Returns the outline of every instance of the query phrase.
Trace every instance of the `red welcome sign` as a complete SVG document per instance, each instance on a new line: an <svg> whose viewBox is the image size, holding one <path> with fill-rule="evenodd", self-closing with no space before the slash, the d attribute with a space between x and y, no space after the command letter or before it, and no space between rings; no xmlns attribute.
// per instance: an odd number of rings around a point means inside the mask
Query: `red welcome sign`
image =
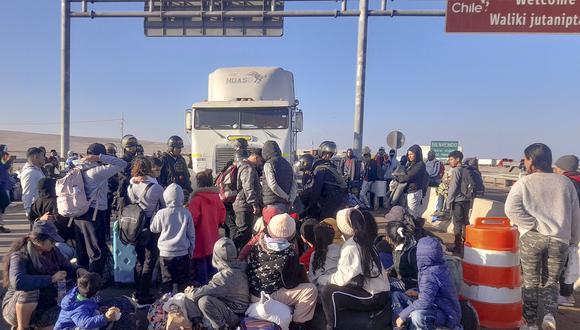
<svg viewBox="0 0 580 330"><path fill-rule="evenodd" d="M446 32L481 32L504 33L580 33L580 0L448 0L446 14Z"/></svg>

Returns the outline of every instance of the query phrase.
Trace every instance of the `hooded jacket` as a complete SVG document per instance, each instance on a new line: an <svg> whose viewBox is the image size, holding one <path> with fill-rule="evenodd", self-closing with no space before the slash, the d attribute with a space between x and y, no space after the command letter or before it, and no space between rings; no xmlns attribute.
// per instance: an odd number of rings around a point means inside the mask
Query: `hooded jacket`
<svg viewBox="0 0 580 330"><path fill-rule="evenodd" d="M216 187L209 187L207 188L201 188L196 191L191 199L188 207L193 219L197 238L195 242L194 258L199 258L212 255L213 251L214 245L219 238L219 227L225 223L226 212L224 205L219 196L219 189Z"/></svg>
<svg viewBox="0 0 580 330"><path fill-rule="evenodd" d="M266 141L262 149L262 154L265 160L264 169L263 202L264 206L282 203L283 204L292 204L297 194L297 189L292 166L287 160L282 157L281 151L278 145L275 141Z"/></svg>
<svg viewBox="0 0 580 330"><path fill-rule="evenodd" d="M261 203L262 187L261 188L259 177L255 167L244 160L244 161L239 162L238 169L237 183L236 185L238 193L235 201L233 205L234 212L251 211L254 207L259 208Z"/></svg>
<svg viewBox="0 0 580 330"><path fill-rule="evenodd" d="M61 311L53 330L93 329L98 329L106 326L108 321L106 320L105 315L99 312L99 306L95 300L91 298L84 300L77 300L78 289L76 286L61 300Z"/></svg>
<svg viewBox="0 0 580 330"><path fill-rule="evenodd" d="M218 271L212 278L207 285L201 287L190 293L186 294L187 298L195 303L202 297L207 296L211 296L219 299L236 314L244 314L249 305L249 290L248 279L246 273L247 266L245 262L238 261L236 248L232 240L225 238L220 238L213 247L213 255L212 264Z"/></svg>
<svg viewBox="0 0 580 330"><path fill-rule="evenodd" d="M419 269L419 298L401 312L399 316L403 321L407 321L411 312L418 310L431 311L435 313L435 326L444 326L453 330L461 321L461 309L453 281L444 259L443 251L438 240L432 237L426 237L419 240L417 247L417 266Z"/></svg>
<svg viewBox="0 0 580 330"><path fill-rule="evenodd" d="M34 202L38 197L38 184L39 180L45 177L45 176L41 168L28 162L23 166L23 167L18 177L20 178L22 189L22 200L24 208L28 214L31 207Z"/></svg>
<svg viewBox="0 0 580 330"><path fill-rule="evenodd" d="M413 152L416 156L414 161L406 164L405 170L405 174L396 177L399 183L408 183L405 193L414 193L425 188L427 184L428 180L428 176L426 170L425 164L423 160L423 156L422 151L419 145L413 145L407 150Z"/></svg>
<svg viewBox="0 0 580 330"><path fill-rule="evenodd" d="M163 198L164 189L157 181L156 179L149 176L146 176L143 182L136 183L134 178L130 178L130 183L127 189L127 195L132 203L136 203L138 200L140 206L143 210L148 218L151 218L156 210L165 207L165 202ZM149 189L145 195L144 195L147 185L154 184Z"/></svg>
<svg viewBox="0 0 580 330"><path fill-rule="evenodd" d="M158 241L158 246L161 257L179 257L192 254L195 243L195 230L192 218L190 213L186 208L182 206L184 202L184 194L182 188L178 185L172 182L164 191L163 196L167 207L158 211L155 215L150 226L151 233L160 233Z"/></svg>
<svg viewBox="0 0 580 330"><path fill-rule="evenodd" d="M94 163L78 163L77 166L81 168L86 192L88 198L95 196L95 197L90 206L99 210L107 210L109 206L108 203L108 179L118 173L124 171L128 163L121 159L112 156L101 154L99 157L99 161Z"/></svg>

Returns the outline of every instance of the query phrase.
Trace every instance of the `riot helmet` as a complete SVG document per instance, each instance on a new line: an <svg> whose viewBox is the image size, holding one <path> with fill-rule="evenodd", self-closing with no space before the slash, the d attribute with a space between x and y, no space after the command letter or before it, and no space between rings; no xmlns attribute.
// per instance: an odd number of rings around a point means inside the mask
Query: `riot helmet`
<svg viewBox="0 0 580 330"><path fill-rule="evenodd" d="M337 146L336 148L336 143L332 141L323 141L320 145L318 151L319 149L319 154L321 158L325 158L325 156L329 158L336 154ZM330 157L327 156L330 155Z"/></svg>
<svg viewBox="0 0 580 330"><path fill-rule="evenodd" d="M169 137L167 144L168 148L172 149L173 148L177 148L181 149L185 146L184 145L182 138L174 135L174 136Z"/></svg>
<svg viewBox="0 0 580 330"><path fill-rule="evenodd" d="M116 156L117 152L117 148L115 144L111 143L108 143L105 145L106 149L106 153L109 155Z"/></svg>
<svg viewBox="0 0 580 330"><path fill-rule="evenodd" d="M123 149L130 148L136 148L139 143L136 137L130 134L124 135L121 141L121 145Z"/></svg>
<svg viewBox="0 0 580 330"><path fill-rule="evenodd" d="M309 154L302 154L295 163L295 167L300 171L311 171L313 164L315 159L313 155Z"/></svg>

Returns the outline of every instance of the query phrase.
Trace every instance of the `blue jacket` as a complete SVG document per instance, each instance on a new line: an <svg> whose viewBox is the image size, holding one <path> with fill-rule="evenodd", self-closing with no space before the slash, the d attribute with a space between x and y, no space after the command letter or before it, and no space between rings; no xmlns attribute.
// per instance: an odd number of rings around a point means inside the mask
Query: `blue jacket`
<svg viewBox="0 0 580 330"><path fill-rule="evenodd" d="M77 299L78 290L76 286L65 296L61 302L61 311L58 319L54 327L54 330L85 329L98 329L107 325L107 321L104 315L98 312L99 305L92 299L88 299L81 301Z"/></svg>
<svg viewBox="0 0 580 330"><path fill-rule="evenodd" d="M461 309L452 279L452 277L445 263L443 252L442 248L438 240L432 237L425 237L420 239L417 245L417 264L419 271L418 279L419 285L419 298L400 313L399 316L402 320L406 321L411 313L416 310L432 311L436 318L435 325L444 326L452 329L461 323Z"/></svg>

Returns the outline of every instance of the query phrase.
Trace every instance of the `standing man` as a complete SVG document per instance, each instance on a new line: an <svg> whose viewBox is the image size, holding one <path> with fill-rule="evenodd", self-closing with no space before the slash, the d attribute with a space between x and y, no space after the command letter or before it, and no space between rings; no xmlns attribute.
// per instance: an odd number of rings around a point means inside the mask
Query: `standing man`
<svg viewBox="0 0 580 330"><path fill-rule="evenodd" d="M37 147L28 148L27 155L27 162L22 169L19 175L22 187L22 199L27 218L30 211L31 206L38 197L38 181L46 176L45 175L42 168L45 163L45 157L43 151Z"/></svg>
<svg viewBox="0 0 580 330"><path fill-rule="evenodd" d="M343 176L339 173L337 167L330 161L336 152L336 144L332 141L325 141L320 144L318 152L320 158L313 164L313 181L309 201L309 209L318 209L319 213L317 219L321 221L329 217L335 218L338 211L345 207L347 194L347 185Z"/></svg>
<svg viewBox="0 0 580 330"><path fill-rule="evenodd" d="M126 162L126 168L110 180L110 188L112 189L116 188L113 194L113 199L110 210L110 217L119 217L126 203L130 202L126 199L128 185L131 177L131 169L133 161L137 154L137 147L139 143L136 137L130 134L124 135L121 141L122 155L121 159ZM116 157L116 147L115 150L115 155L111 155L112 148L110 146L105 148L106 150L106 154L113 157Z"/></svg>
<svg viewBox="0 0 580 330"><path fill-rule="evenodd" d="M446 205L445 209L451 212L452 219L454 226L454 245L453 252L463 256L463 244L465 236L465 229L466 225L469 225L469 211L471 207L471 197L462 193L462 181L466 172L462 170L463 153L459 151L452 151L448 157L448 161L451 168L450 173L450 179L448 189L447 199L445 201Z"/></svg>
<svg viewBox="0 0 580 330"><path fill-rule="evenodd" d="M260 205L262 198L262 189L257 171L257 167L263 164L262 155L255 151L246 159L241 159L238 163L237 186L237 194L235 202L233 204L233 209L235 213L235 218L236 228L235 232L229 232L235 245L239 250L250 240L251 236L252 227L254 223L254 217L261 214Z"/></svg>
<svg viewBox="0 0 580 330"><path fill-rule="evenodd" d="M105 262L109 254L108 247L106 243L106 234L105 226L109 225L108 212L109 205L107 200L108 184L109 178L122 171L126 168L127 164L124 160L114 157L106 155L106 149L104 145L99 143L92 143L87 150L87 156L81 160L80 169L81 167L87 197L92 199L89 209L85 214L74 219L75 225L76 247L79 264L90 271L103 274Z"/></svg>
<svg viewBox="0 0 580 330"><path fill-rule="evenodd" d="M360 170L361 165L357 157L353 153L353 149L349 148L346 153L346 157L342 158L339 168L340 168L340 172L346 179L347 183L348 191L357 197L361 187L361 180L360 176L361 168Z"/></svg>
<svg viewBox="0 0 580 330"><path fill-rule="evenodd" d="M437 159L434 157L436 156L434 151L430 150L428 153L428 159L426 163L426 170L429 177L429 187L438 187L441 182L442 175L441 174L441 167L443 164Z"/></svg>
<svg viewBox="0 0 580 330"><path fill-rule="evenodd" d="M370 152L368 152L363 155L363 160L361 164L361 176L362 182L361 189L359 197L361 201L365 204L366 208L371 208L371 204L367 195L369 194L373 183L376 179L376 164L371 158Z"/></svg>
<svg viewBox="0 0 580 330"><path fill-rule="evenodd" d="M289 211L297 195L297 187L292 166L286 159L282 157L282 153L278 144L274 141L266 141L262 149L262 154L265 162L263 175L264 180L263 189L263 203L264 207L271 206L275 206L285 214Z"/></svg>
<svg viewBox="0 0 580 330"><path fill-rule="evenodd" d="M190 175L186 160L181 154L184 144L182 139L178 136L171 136L168 140L167 145L168 149L166 153L164 153L162 158L163 162L163 165L159 179L159 183L165 188L172 183L176 183L183 189L186 203L189 201L189 195L191 194L192 190Z"/></svg>

